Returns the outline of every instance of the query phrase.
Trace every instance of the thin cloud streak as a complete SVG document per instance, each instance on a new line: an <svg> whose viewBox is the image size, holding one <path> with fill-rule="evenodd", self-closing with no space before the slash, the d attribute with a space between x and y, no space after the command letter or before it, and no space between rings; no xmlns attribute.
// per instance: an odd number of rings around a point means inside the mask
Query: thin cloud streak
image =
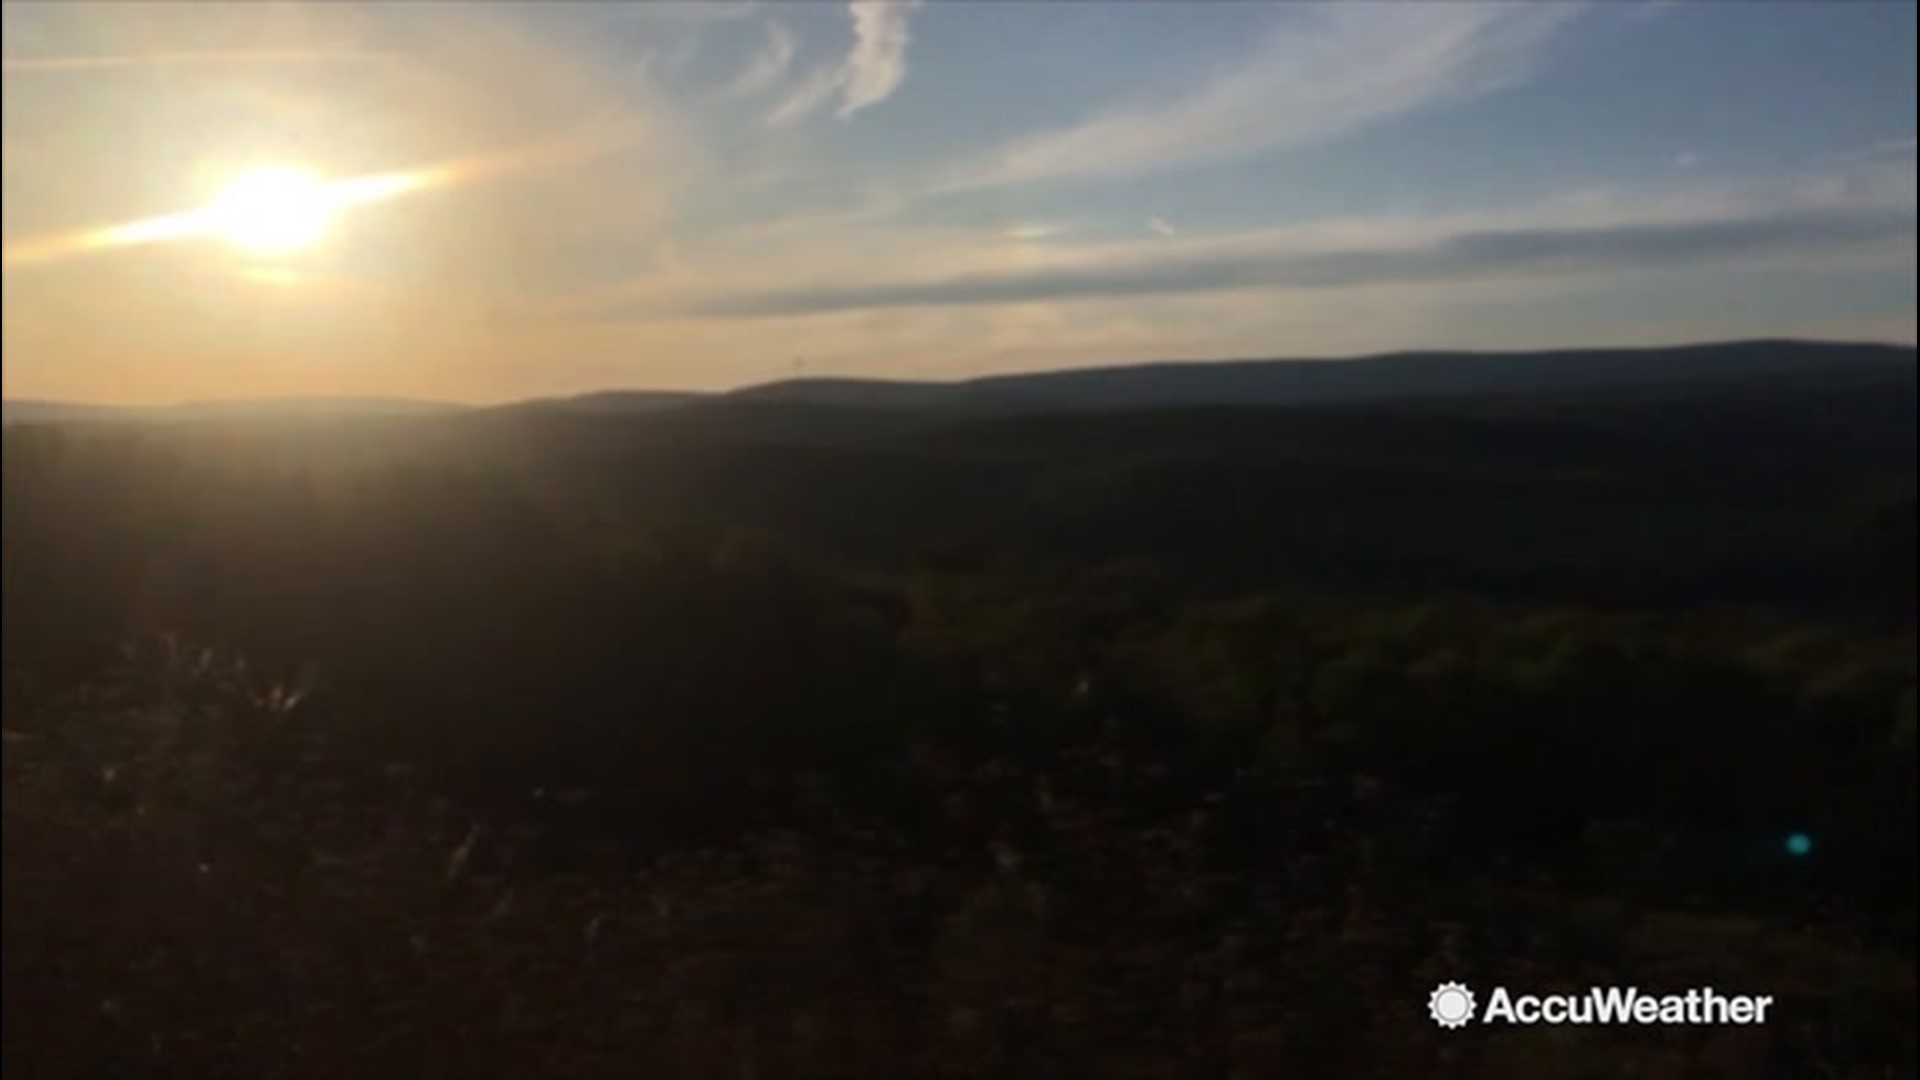
<svg viewBox="0 0 1920 1080"><path fill-rule="evenodd" d="M620 11L623 16L639 21L657 20L702 23L731 22L748 18L758 13L765 6L757 0L651 0L645 3L621 5Z"/></svg>
<svg viewBox="0 0 1920 1080"><path fill-rule="evenodd" d="M816 70L803 78L781 103L769 112L766 121L769 126L777 128L789 127L805 119L827 103L842 84L843 72L836 67Z"/></svg>
<svg viewBox="0 0 1920 1080"><path fill-rule="evenodd" d="M909 14L920 5L920 0L851 0L848 10L853 20L856 44L847 60L842 102L837 115L843 119L889 98L903 82L906 74L906 55L910 37L908 27Z"/></svg>
<svg viewBox="0 0 1920 1080"><path fill-rule="evenodd" d="M144 53L47 56L21 56L0 58L0 70L9 73L58 73L153 67L238 65L282 63L387 62L395 59L392 54L369 50L341 49L254 49L250 50L177 51Z"/></svg>
<svg viewBox="0 0 1920 1080"><path fill-rule="evenodd" d="M837 64L818 68L803 78L792 92L768 114L767 123L774 127L789 127L819 111L837 93L841 99L835 115L844 120L887 99L903 84L907 71L906 53L910 42L909 17L923 0L850 0L846 8L853 24L854 45L844 60Z"/></svg>
<svg viewBox="0 0 1920 1080"><path fill-rule="evenodd" d="M1856 152L1853 157L1860 160L1875 160L1893 158L1913 158L1920 149L1920 140L1914 135L1910 134L1905 136L1889 138L1874 143Z"/></svg>
<svg viewBox="0 0 1920 1080"><path fill-rule="evenodd" d="M769 22L766 27L767 40L736 76L727 85L723 93L732 97L746 97L766 91L789 70L796 53L796 40L784 25L778 22Z"/></svg>
<svg viewBox="0 0 1920 1080"><path fill-rule="evenodd" d="M1905 213L1834 211L1710 220L1560 229L1524 228L1463 232L1420 246L1233 253L958 276L944 279L776 290L701 299L683 308L683 315L735 318L776 317L885 308L1015 304L1048 301L1223 292L1252 289L1307 290L1483 279L1507 275L1583 274L1642 271L1785 255L1821 255L1914 241L1914 219Z"/></svg>
<svg viewBox="0 0 1920 1080"><path fill-rule="evenodd" d="M938 194L1079 178L1123 176L1237 160L1328 139L1435 105L1472 99L1517 84L1531 73L1544 46L1583 10L1579 4L1538 5L1508 3L1381 5L1355 3L1281 9L1285 16L1251 58L1217 78L1166 101L1143 102L1072 125L1021 137L936 179L931 193Z"/></svg>

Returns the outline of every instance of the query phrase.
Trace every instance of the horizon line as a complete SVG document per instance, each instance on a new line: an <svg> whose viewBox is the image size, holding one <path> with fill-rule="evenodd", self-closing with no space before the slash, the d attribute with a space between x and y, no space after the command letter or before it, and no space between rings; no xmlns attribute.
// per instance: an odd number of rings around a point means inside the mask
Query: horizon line
<svg viewBox="0 0 1920 1080"><path fill-rule="evenodd" d="M560 393L465 401L454 399L368 393L303 393L211 398L201 397L159 402L118 402L50 397L0 397L3 405L133 411L154 411L280 404L365 403L464 411L563 402L611 394L653 394L665 396L721 397L761 388L838 383L915 387L958 387L992 380L1208 365L1311 364L1364 362L1406 357L1549 356L1582 353L1651 353L1775 345L1875 348L1916 352L1916 341L1779 336L1708 339L1653 345L1573 345L1525 348L1477 349L1416 347L1335 355L1190 357L1019 370L944 378L929 378L827 374L770 379L714 389L696 389L650 386L612 386Z"/></svg>

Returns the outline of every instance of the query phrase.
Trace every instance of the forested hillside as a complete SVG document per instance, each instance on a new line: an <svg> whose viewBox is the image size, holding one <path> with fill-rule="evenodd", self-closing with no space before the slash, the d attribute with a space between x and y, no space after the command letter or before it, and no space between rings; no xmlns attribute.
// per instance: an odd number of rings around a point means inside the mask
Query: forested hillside
<svg viewBox="0 0 1920 1080"><path fill-rule="evenodd" d="M1037 412L715 398L633 415L542 407L401 417L227 417L174 425L21 424L4 435L5 1060L30 1075L1053 1076L1896 1076L1914 1070L1914 387L1911 367L1840 378L1780 374L1555 394L1435 396L1395 403ZM1448 979L1551 990L1610 984L1777 994L1782 1022L1765 1028L1441 1032L1425 1016L1427 991Z"/></svg>

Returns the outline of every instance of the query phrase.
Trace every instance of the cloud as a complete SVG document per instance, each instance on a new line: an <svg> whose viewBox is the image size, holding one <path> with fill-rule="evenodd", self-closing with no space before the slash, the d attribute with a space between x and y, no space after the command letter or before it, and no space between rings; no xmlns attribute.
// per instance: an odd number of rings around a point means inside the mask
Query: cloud
<svg viewBox="0 0 1920 1080"><path fill-rule="evenodd" d="M736 23L763 13L768 5L760 0L647 0L643 3L595 4L589 17L600 19L610 25L644 27L695 27L717 24ZM579 5L583 10L589 5Z"/></svg>
<svg viewBox="0 0 1920 1080"><path fill-rule="evenodd" d="M1291 7L1249 59L1210 80L1164 100L1146 100L1067 126L1021 137L955 169L932 185L937 193L1088 177L1145 173L1241 159L1338 136L1432 106L1474 98L1515 84L1530 74L1545 43L1583 9L1577 4L1542 5L1507 3L1385 5L1358 3Z"/></svg>
<svg viewBox="0 0 1920 1080"><path fill-rule="evenodd" d="M1162 237L1171 238L1179 234L1179 230L1163 218L1156 216L1149 218L1146 223L1149 230Z"/></svg>
<svg viewBox="0 0 1920 1080"><path fill-rule="evenodd" d="M437 10L373 4L337 14L335 5L312 5L318 23L304 38L330 46L291 52L332 57L358 42L385 62L362 67L303 66L299 71L228 60L277 58L288 50L234 50L219 47L246 36L292 47L304 40L290 29L271 34L231 22L253 5L155 5L133 33L118 20L103 24L128 40L87 33L92 24L59 27L35 56L81 58L159 54L169 66L165 79L102 79L84 95L67 94L63 79L8 77L7 123L5 246L11 291L19 246L178 213L197 204L226 172L255 159L288 156L336 176L422 171L435 179L403 208L369 205L344 218L328 243L302 260L315 279L365 281L365 290L300 289L335 304L336 327L313 334L340 347L366 297L420 297L470 312L560 294L603 273L627 273L626 253L659 236L677 198L704 163L676 117L625 69L626 54L583 52L550 26L501 4ZM221 303L224 280L197 297L182 276L159 274L141 287L110 284L115 263L160 266L228 256L214 245L183 243L135 256L131 252L40 271L73 295L96 294L134 308L125 335L138 344L148 321ZM183 51L169 46L196 39L210 47ZM510 92L502 93L502 72L512 73ZM126 130L147 133L129 145Z"/></svg>
<svg viewBox="0 0 1920 1080"><path fill-rule="evenodd" d="M1664 17L1682 4L1685 0L1642 0L1638 4L1624 5L1623 9L1629 18L1638 21L1646 21Z"/></svg>
<svg viewBox="0 0 1920 1080"><path fill-rule="evenodd" d="M842 85L844 74L840 68L817 69L803 78L767 116L767 123L774 127L786 127L805 119L824 105Z"/></svg>
<svg viewBox="0 0 1920 1080"><path fill-rule="evenodd" d="M1868 221L1885 223L1884 248L1911 236L1917 208L1911 159L1839 163L1759 179L1671 172L1634 185L1573 188L1534 201L1446 213L1376 213L1263 226L1249 223L1211 228L1176 221L1177 236L1159 236L1143 217L1001 222L998 230L970 220L862 219L816 214L703 233L684 251L686 272L671 281L654 272L636 273L572 295L556 316L592 320L696 318L700 312L841 310L851 319L870 298L876 311L926 312L1053 299L1110 311L1112 307L1084 302L1106 288L1136 307L1158 290L1188 308L1214 292L1261 304L1279 302L1278 289L1299 287L1296 297L1329 303L1336 290L1378 296L1365 286L1391 283L1395 305L1420 295L1513 288L1520 280L1599 282L1711 259L1722 269L1747 257L1774 265L1901 264L1863 230L1848 244L1807 224ZM1526 239L1553 244L1520 274L1501 267L1523 265L1520 251L1500 247ZM1669 234L1682 240L1672 258L1654 252L1652 241ZM1774 220L1805 224L1800 232L1768 233L1761 225ZM843 285L827 294L794 286ZM1743 230L1714 230L1727 221L1746 224ZM1457 267L1459 289L1446 278Z"/></svg>
<svg viewBox="0 0 1920 1080"><path fill-rule="evenodd" d="M1579 228L1530 227L1459 232L1423 244L1318 249L1225 250L1162 258L1134 258L907 281L800 287L708 297L694 302L689 313L712 317L774 317L864 309L1008 304L1081 299L1224 292L1254 289L1313 290L1396 284L1475 280L1514 275L1583 274L1650 270L1788 255L1817 255L1914 240L1913 216L1896 212L1828 210L1707 220L1631 223Z"/></svg>
<svg viewBox="0 0 1920 1080"><path fill-rule="evenodd" d="M653 0L649 3L624 6L623 11L632 17L644 20L653 18L691 22L729 22L747 18L757 13L763 5L756 0Z"/></svg>
<svg viewBox="0 0 1920 1080"><path fill-rule="evenodd" d="M846 58L836 65L819 68L803 79L790 95L767 116L770 126L789 126L821 109L837 92L841 100L835 115L844 120L889 98L904 81L907 69L906 54L910 39L908 20L911 13L923 0L850 0L846 8L853 24L854 44Z"/></svg>
<svg viewBox="0 0 1920 1080"><path fill-rule="evenodd" d="M1689 170L1699 167L1704 161L1703 155L1697 151L1686 150L1675 154L1669 161L1670 167L1679 170Z"/></svg>
<svg viewBox="0 0 1920 1080"><path fill-rule="evenodd" d="M796 43L791 33L780 22L769 22L766 27L767 40L736 76L727 83L725 93L730 96L743 97L762 92L787 73L796 54Z"/></svg>
<svg viewBox="0 0 1920 1080"><path fill-rule="evenodd" d="M1844 160L1873 161L1902 158L1911 160L1920 148L1920 142L1915 135L1910 134L1880 140L1842 156Z"/></svg>
<svg viewBox="0 0 1920 1080"><path fill-rule="evenodd" d="M81 54L7 57L0 60L0 69L8 73L43 73L76 72L130 68L298 63L349 63L390 61L392 54L356 49L235 49L199 51L171 51L113 54Z"/></svg>
<svg viewBox="0 0 1920 1080"><path fill-rule="evenodd" d="M851 0L848 10L854 22L856 43L846 62L847 75L838 115L844 119L891 96L904 80L906 72L906 53L909 41L908 16L921 0Z"/></svg>

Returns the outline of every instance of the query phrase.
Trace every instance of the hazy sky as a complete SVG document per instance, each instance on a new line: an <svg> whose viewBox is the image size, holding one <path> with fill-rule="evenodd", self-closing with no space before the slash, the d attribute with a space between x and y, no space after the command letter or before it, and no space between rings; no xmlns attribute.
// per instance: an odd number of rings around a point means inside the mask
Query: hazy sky
<svg viewBox="0 0 1920 1080"><path fill-rule="evenodd" d="M1346 354L1414 347L1529 347L1788 335L1915 340L1915 7L1912 3L1768 2L1422 3L714 2L704 4L4 3L4 394L121 402L325 392L491 400L618 386L718 388L805 372L924 378L1163 358ZM29 258L85 231L193 209L234 174L256 163L288 163L340 177L415 171L436 183L346 212L314 250L260 257L199 237Z"/></svg>

